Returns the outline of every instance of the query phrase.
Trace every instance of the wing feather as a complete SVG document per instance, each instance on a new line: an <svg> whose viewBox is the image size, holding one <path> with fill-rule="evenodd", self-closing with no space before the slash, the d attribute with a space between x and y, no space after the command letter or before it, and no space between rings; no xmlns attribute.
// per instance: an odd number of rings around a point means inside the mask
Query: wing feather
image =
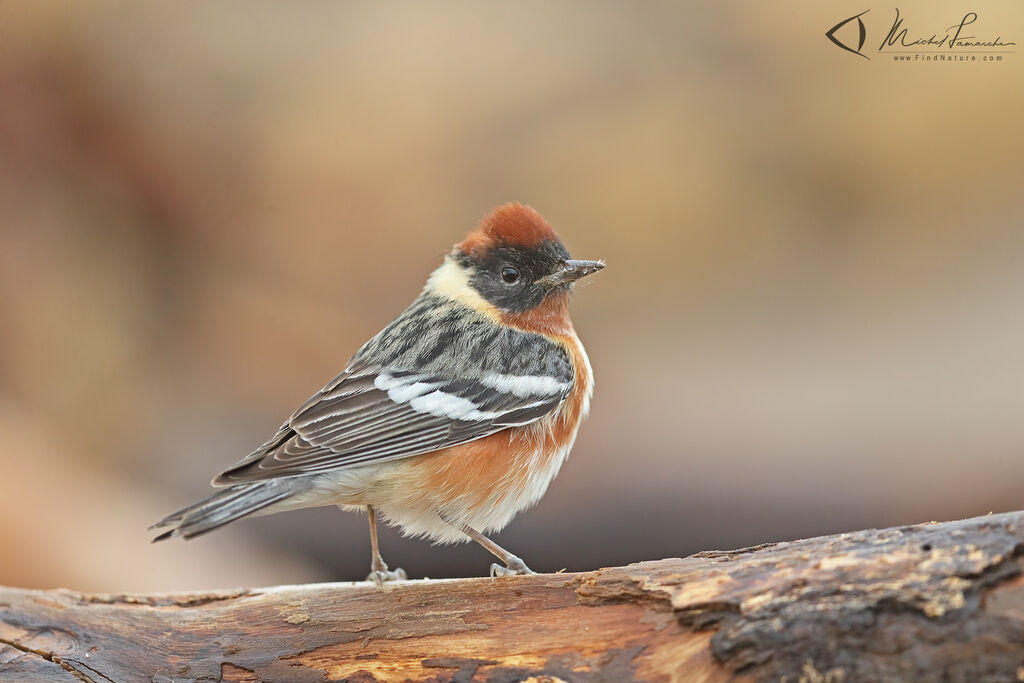
<svg viewBox="0 0 1024 683"><path fill-rule="evenodd" d="M265 446L218 477L214 483L221 485L315 473L345 467L406 457L475 440L513 426L525 425L540 419L557 408L565 398L571 385L567 382L550 382L529 392L504 390L490 386L486 379L447 378L408 374L397 376L382 369L373 375L364 375L348 380L357 386L347 387L345 380L306 403Z"/></svg>

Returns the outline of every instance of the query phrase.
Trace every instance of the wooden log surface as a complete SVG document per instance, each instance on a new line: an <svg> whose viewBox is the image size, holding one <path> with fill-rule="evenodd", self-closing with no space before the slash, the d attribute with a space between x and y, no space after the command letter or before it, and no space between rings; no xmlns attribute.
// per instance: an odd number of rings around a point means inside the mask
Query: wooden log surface
<svg viewBox="0 0 1024 683"><path fill-rule="evenodd" d="M377 587L364 583L321 584L172 595L90 595L64 590L43 591L0 588L0 680L7 681L377 681L486 682L766 681L844 683L859 681L945 681L979 683L1024 680L1024 511L958 521L859 532L660 560L587 572L490 579L418 580Z"/></svg>

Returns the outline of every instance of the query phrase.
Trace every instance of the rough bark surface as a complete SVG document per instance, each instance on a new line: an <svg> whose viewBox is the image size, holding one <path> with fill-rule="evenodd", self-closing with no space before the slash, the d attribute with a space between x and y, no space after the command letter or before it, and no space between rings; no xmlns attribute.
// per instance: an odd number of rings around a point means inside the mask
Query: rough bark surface
<svg viewBox="0 0 1024 683"><path fill-rule="evenodd" d="M38 591L0 588L0 680L7 681L377 681L485 682L774 681L813 683L867 681L960 681L967 683L1024 680L1024 511L954 522L858 532L636 564L584 573L489 579L410 581L377 588L370 584L326 584L181 595L87 595L64 590Z"/></svg>

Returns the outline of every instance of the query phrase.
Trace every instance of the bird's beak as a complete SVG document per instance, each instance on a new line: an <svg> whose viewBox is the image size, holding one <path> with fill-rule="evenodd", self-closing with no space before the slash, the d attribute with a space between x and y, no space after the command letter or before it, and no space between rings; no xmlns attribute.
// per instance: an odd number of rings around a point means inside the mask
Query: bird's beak
<svg viewBox="0 0 1024 683"><path fill-rule="evenodd" d="M556 286L570 283L601 270L606 266L602 260L582 260L570 259L563 262L554 272L539 279L534 283L544 286Z"/></svg>

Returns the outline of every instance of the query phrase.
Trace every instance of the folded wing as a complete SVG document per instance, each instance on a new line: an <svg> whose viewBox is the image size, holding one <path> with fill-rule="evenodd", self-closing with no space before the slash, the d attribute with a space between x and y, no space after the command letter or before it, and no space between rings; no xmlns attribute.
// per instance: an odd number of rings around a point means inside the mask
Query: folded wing
<svg viewBox="0 0 1024 683"><path fill-rule="evenodd" d="M407 457L475 440L514 426L530 424L555 410L566 398L571 388L572 376L520 375L492 372L473 377L447 376L443 373L417 372L355 365L347 370L300 408L265 445L214 479L217 486L315 473Z"/></svg>

